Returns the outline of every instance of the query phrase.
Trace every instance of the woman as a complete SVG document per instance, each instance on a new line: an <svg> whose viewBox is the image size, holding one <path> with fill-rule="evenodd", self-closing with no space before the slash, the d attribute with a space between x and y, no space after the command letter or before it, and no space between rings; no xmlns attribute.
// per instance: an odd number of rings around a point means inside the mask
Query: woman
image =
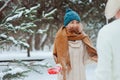
<svg viewBox="0 0 120 80"><path fill-rule="evenodd" d="M92 45L88 37L84 32L82 28L82 24L80 22L80 18L78 14L74 11L70 9L68 9L67 8L66 13L64 17L64 26L61 27L57 33L56 36L54 43L54 49L53 53L56 64L60 64L62 66L62 70L60 74L58 75L62 74L61 75L58 80L86 80L85 77L85 63L87 59L91 59L95 61L97 61L97 55L96 51Z"/></svg>

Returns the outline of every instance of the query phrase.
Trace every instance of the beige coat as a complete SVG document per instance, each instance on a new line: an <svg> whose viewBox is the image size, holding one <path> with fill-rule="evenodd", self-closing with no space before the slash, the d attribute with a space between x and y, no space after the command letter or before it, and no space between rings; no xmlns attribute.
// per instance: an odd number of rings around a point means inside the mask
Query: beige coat
<svg viewBox="0 0 120 80"><path fill-rule="evenodd" d="M87 53L85 44L80 40L76 40L78 41L71 41L67 42L69 43L69 52L71 64L71 68L72 68L70 72L68 73L66 73L66 80L86 80L85 71L85 64L89 58L88 53ZM58 76L58 80L63 80L62 77L62 76L60 73Z"/></svg>

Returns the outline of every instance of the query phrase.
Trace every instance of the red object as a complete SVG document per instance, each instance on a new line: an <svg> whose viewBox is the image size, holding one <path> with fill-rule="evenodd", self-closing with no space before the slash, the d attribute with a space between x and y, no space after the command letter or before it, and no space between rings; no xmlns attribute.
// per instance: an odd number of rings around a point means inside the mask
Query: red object
<svg viewBox="0 0 120 80"><path fill-rule="evenodd" d="M59 66L55 66L57 67L53 67L48 69L48 73L52 75L53 74L57 74L63 69Z"/></svg>

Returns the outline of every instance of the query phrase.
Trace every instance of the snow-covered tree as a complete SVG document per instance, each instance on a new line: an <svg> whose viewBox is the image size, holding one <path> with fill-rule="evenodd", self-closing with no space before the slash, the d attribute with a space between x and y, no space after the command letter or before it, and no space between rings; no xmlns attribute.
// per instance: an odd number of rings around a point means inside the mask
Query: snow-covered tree
<svg viewBox="0 0 120 80"><path fill-rule="evenodd" d="M79 13L82 21L85 26L85 30L89 35L95 44L95 42L98 30L105 24L104 9L106 1L107 0L1 0L0 3L0 18L1 16L0 23L0 39L1 49L2 47L3 49L5 44L13 45L19 45L23 46L29 50L36 49L34 50L39 50L43 48L45 44L46 45L50 45L53 44L55 34L60 27L63 23L63 19L65 12L66 7L69 7L73 9ZM41 30L43 30L43 33L37 33ZM50 27L47 29L48 25Z"/></svg>

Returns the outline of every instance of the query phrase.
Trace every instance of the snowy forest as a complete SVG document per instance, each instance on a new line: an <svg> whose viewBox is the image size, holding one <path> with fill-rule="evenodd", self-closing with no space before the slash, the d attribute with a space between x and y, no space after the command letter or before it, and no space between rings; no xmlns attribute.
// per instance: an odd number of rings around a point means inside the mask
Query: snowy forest
<svg viewBox="0 0 120 80"><path fill-rule="evenodd" d="M14 47L20 49L20 50L25 49L28 53L33 50L44 50L44 47L47 46L49 50L51 49L54 41L55 35L57 31L63 24L63 19L65 12L66 7L69 7L78 12L81 18L82 22L83 23L85 32L89 35L91 39L95 46L97 34L99 30L106 22L105 23L104 9L106 2L106 0L0 0L0 50L9 50Z"/></svg>
<svg viewBox="0 0 120 80"><path fill-rule="evenodd" d="M53 45L56 34L58 30L63 24L64 17L66 9L68 7L79 13L81 19L81 23L82 23L84 27L83 28L86 33L87 33L94 45L95 47L96 45L96 40L98 32L102 26L106 24L106 20L104 14L104 10L107 0L0 0L0 80L48 80L49 76L49 78L51 77L47 74L46 68L50 67L52 62L52 67L54 63L52 56L51 57ZM94 67L96 66L91 66L87 73L88 80L94 80L91 76L91 71L96 68ZM24 78L20 78L26 75L24 75L24 73L28 73L28 77ZM46 74L41 75L41 72L43 72ZM19 52L23 50L26 52ZM53 79L49 79L50 80L57 80L52 78ZM48 51L49 52L44 52L44 51ZM6 55L5 51L6 52L8 53ZM27 57L26 55L27 52ZM15 78L17 77L18 79Z"/></svg>

